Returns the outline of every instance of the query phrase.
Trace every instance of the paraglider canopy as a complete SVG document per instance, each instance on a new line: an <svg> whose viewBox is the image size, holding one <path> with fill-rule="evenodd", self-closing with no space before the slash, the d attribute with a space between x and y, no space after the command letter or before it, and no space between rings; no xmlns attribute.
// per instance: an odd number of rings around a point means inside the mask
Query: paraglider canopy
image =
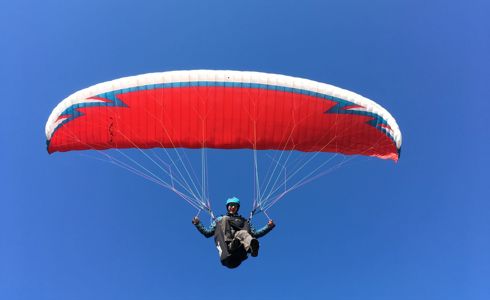
<svg viewBox="0 0 490 300"><path fill-rule="evenodd" d="M203 147L229 149L243 148L335 152L373 156L397 160L401 146L401 134L393 117L384 109L374 102L357 94L329 85L308 80L280 75L251 72L198 70L200 71L179 71L148 74L124 78L99 84L75 93L64 100L53 110L46 125L46 135L49 152L89 149L174 147L197 148Z"/></svg>
<svg viewBox="0 0 490 300"><path fill-rule="evenodd" d="M264 199L270 197L272 204L291 190L307 182L302 180L288 186L287 181L303 169L302 163L287 174L284 162L289 160L290 155L280 155L271 171L272 176L284 170L284 191L274 195L277 190L276 181L269 179L271 192L267 194L260 191L256 152L260 150L289 151L300 151L304 153L321 153L326 152L377 157L398 161L402 142L401 133L395 120L390 113L373 101L355 93L327 84L288 76L255 72L198 70L155 73L123 78L98 84L75 93L63 100L52 112L46 124L47 149L49 153L76 150L97 150L131 148L141 150L151 148L175 149L177 160L164 165L160 163L161 157L142 154L158 164L160 168L171 180L165 181L138 163L132 165L110 157L110 162L172 190L197 208L211 212L206 186L207 162L203 154L201 192L193 180L189 185L184 178L190 173L187 167L182 171L176 166L185 161L176 150L181 148L210 149L252 149L254 154L255 186L257 190L253 210L264 204ZM313 177L322 164L306 175Z"/></svg>

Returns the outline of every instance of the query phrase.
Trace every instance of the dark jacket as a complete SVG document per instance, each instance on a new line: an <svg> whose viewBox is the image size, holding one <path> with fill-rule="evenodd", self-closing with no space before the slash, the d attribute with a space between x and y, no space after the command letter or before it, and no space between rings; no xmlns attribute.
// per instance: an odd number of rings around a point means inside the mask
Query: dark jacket
<svg viewBox="0 0 490 300"><path fill-rule="evenodd" d="M259 238L264 236L273 229L273 226L266 225L258 230L256 230L250 222L239 214L232 214L228 213L224 216L230 217L229 222L232 228L237 231L242 229L246 230L250 233L253 238ZM220 216L211 223L209 227L205 227L201 222L195 225L199 232L203 234L207 238L214 236L217 224L222 220L223 216Z"/></svg>

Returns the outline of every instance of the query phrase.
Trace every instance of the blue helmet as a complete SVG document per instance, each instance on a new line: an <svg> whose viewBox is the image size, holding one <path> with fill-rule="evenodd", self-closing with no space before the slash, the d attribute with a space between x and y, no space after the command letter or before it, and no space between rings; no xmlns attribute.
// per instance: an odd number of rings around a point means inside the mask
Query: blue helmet
<svg viewBox="0 0 490 300"><path fill-rule="evenodd" d="M232 204L236 204L236 205L240 206L240 201L237 197L234 197L227 199L226 204L227 208L228 206L228 205Z"/></svg>

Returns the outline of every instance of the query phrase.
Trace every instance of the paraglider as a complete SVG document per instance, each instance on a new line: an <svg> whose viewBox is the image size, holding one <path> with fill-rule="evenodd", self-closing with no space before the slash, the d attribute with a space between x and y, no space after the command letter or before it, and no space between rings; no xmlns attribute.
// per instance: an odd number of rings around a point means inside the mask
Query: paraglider
<svg viewBox="0 0 490 300"><path fill-rule="evenodd" d="M235 268L239 266L243 260L247 259L249 252L252 257L258 257L259 243L258 238L263 237L275 227L274 221L270 220L265 226L258 230L255 229L252 224L238 213L240 206L239 198L233 197L227 200L226 205L227 213L223 216L218 217L208 228L203 226L198 217L195 217L192 222L201 233L206 237L214 236L216 246L219 253L221 263L225 266L231 268Z"/></svg>
<svg viewBox="0 0 490 300"><path fill-rule="evenodd" d="M401 134L393 117L378 104L357 94L329 85L307 80L280 75L251 72L225 71L181 71L156 73L124 78L99 84L75 93L64 100L53 110L46 125L48 152L94 149L173 147L236 149L242 148L257 149L297 150L311 152L339 152L345 154L357 154L397 160L401 146Z"/></svg>
<svg viewBox="0 0 490 300"><path fill-rule="evenodd" d="M390 113L373 101L355 93L330 85L310 80L281 75L256 72L196 70L144 74L101 83L75 93L60 102L52 112L46 124L47 149L49 153L77 150L94 150L111 163L171 190L197 210L207 212L217 227L221 219L217 219L212 211L207 178L207 149L252 149L253 158L254 196L252 200L252 210L248 219L239 218L245 225L255 214L262 213L270 219L266 212L288 193L327 173L323 168L331 161L318 154L329 152L335 156L358 155L398 161L400 154L402 139L397 123ZM197 178L184 149L201 149L201 181ZM260 177L258 151L279 153L270 159L272 166L265 177ZM252 231L245 230L252 236L250 243L230 244L236 236L226 237L227 232L222 230L227 246L238 246L255 255ZM120 149L133 149L156 166L156 171L147 167ZM162 149L164 154L156 154L152 149ZM293 161L293 153L300 153L300 157ZM111 149L123 157L117 159ZM306 171L306 165L313 165L312 170ZM220 258L225 249L221 243ZM196 219L195 226L203 225ZM320 158L317 164L312 158Z"/></svg>

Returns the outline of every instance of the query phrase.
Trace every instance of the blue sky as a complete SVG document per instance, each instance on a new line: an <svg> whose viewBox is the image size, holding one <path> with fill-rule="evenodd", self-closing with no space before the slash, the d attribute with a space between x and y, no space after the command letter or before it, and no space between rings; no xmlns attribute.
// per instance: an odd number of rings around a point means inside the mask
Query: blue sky
<svg viewBox="0 0 490 300"><path fill-rule="evenodd" d="M489 66L490 41L488 13L490 6L483 1L280 1L11 1L0 3L0 76L3 94L0 115L0 299L251 299L396 299L490 299L490 212L488 179L490 134L488 118L484 114L490 109ZM54 105L73 92L99 82L142 73L185 69L224 69L261 71L308 78L352 90L379 102L395 116L404 136L400 163L362 158L292 193L269 212L278 227L262 241L261 254L233 271L220 266L212 240L202 238L189 223L195 211L172 193L120 169L74 153L48 155L45 148L44 125ZM245 200L251 197L251 157L244 152L216 152L209 154L212 202L218 211L227 196L236 195Z"/></svg>

